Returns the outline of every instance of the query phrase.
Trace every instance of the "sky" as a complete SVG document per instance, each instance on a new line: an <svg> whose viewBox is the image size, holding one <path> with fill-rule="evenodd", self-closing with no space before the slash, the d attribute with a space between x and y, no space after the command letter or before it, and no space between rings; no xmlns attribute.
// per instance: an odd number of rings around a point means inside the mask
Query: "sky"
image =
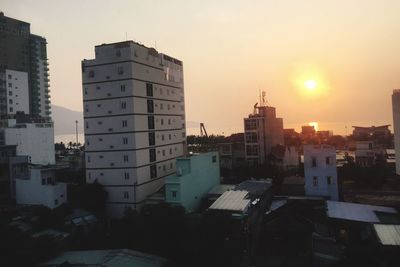
<svg viewBox="0 0 400 267"><path fill-rule="evenodd" d="M299 126L318 121L320 130L332 130L337 134L345 134L346 128L349 133L352 125L366 126L392 123L391 98L392 90L400 87L400 0L314 0L192 1L155 1L52 0L0 0L0 9L7 16L31 23L31 33L46 37L50 69L51 103L75 110L82 111L81 60L94 58L94 45L122 41L128 38L184 61L186 116L190 133L199 134L197 123L204 122L209 133L226 134L243 131L243 118L252 113L254 104L259 101L259 92L264 90L269 104L277 108L277 115L283 118L285 128L300 130ZM313 91L303 85L308 80L313 80L317 85Z"/></svg>

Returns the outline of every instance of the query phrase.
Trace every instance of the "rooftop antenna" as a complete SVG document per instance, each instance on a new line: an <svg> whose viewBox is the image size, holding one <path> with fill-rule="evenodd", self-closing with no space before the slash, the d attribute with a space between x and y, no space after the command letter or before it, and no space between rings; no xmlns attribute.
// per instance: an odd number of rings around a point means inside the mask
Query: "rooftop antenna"
<svg viewBox="0 0 400 267"><path fill-rule="evenodd" d="M260 106L263 106L263 102L260 100L262 100L261 97L261 91L259 88L259 100Z"/></svg>
<svg viewBox="0 0 400 267"><path fill-rule="evenodd" d="M128 41L127 32L126 33L126 41Z"/></svg>

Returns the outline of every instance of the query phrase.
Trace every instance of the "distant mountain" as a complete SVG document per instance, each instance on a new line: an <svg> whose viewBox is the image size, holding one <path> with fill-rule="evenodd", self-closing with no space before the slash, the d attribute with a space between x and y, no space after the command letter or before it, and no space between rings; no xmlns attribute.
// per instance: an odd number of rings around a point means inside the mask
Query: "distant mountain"
<svg viewBox="0 0 400 267"><path fill-rule="evenodd" d="M52 106L52 118L54 122L55 131L55 135L75 134L75 126L76 128L75 122L77 119L78 123L78 133L83 133L83 112L77 111L72 110L61 106L53 105Z"/></svg>

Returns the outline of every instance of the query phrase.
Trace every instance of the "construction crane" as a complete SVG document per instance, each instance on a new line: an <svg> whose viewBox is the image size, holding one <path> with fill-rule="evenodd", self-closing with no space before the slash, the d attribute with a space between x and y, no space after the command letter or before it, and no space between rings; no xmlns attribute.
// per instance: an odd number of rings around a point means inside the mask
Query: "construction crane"
<svg viewBox="0 0 400 267"><path fill-rule="evenodd" d="M203 136L208 137L208 136L204 123L200 123L200 136Z"/></svg>

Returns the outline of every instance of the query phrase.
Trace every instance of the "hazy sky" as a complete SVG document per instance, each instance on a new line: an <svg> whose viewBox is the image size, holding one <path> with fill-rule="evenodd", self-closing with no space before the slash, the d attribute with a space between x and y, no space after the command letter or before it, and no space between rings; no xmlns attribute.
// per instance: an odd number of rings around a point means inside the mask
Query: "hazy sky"
<svg viewBox="0 0 400 267"><path fill-rule="evenodd" d="M325 0L203 1L116 1L98 1L70 0L66 1L16 0L0 0L0 8L6 15L32 23L30 32L47 37L50 69L52 103L76 110L82 110L80 60L94 58L94 45L125 40L126 36L147 46L156 46L159 51L180 59L184 62L186 112L188 121L204 122L209 131L215 133L243 131L243 118L252 112L252 107L258 100L259 90L265 90L268 102L277 108L277 115L284 118L284 128L295 127L313 121L319 122L321 129L332 129L337 133L345 133L345 125L353 125L392 124L391 103L392 88L400 88L400 1L378 0ZM318 85L314 93L307 91L302 84L304 79L315 79Z"/></svg>

